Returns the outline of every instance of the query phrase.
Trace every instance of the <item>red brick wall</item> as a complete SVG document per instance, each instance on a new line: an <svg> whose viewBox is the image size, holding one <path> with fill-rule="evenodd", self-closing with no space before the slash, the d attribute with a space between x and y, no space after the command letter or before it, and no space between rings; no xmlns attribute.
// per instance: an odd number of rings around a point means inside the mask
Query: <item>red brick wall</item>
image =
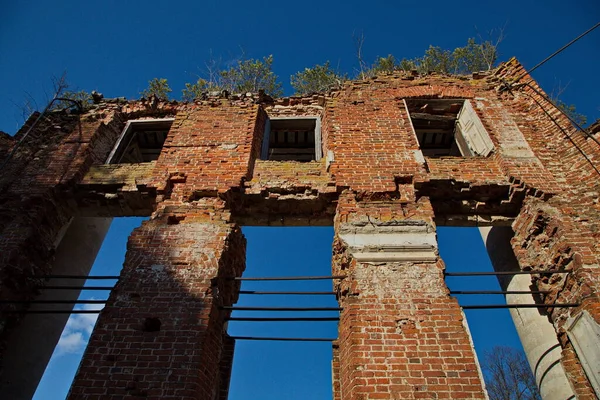
<svg viewBox="0 0 600 400"><path fill-rule="evenodd" d="M227 312L222 310L218 306L231 305L237 297L237 284L223 278L240 276L245 266L245 241L239 228L228 223L228 213L217 211L223 204L211 204L210 216L199 206L175 213L162 212L136 229L130 238L124 267L119 281L97 323L69 395L70 399L115 399L143 397L169 399L216 399L222 382L229 379L219 375L231 360L231 356L222 348L233 345L222 333Z"/></svg>
<svg viewBox="0 0 600 400"><path fill-rule="evenodd" d="M530 187L544 190L553 195L547 202L530 198L526 200L519 216L513 225L514 232L513 247L522 268L538 270L565 269L573 271L570 275L534 276L532 281L542 290L550 290L550 294L543 298L544 303L582 303L581 307L570 309L547 309L563 347L563 365L572 382L578 398L596 398L579 362L573 362L573 351L566 334L566 320L586 309L600 324L600 254L597 249L600 238L600 207L598 203L600 168L600 146L575 129L566 118L544 98L544 92L533 82L504 97L504 107L520 127L525 137L543 168L524 168L514 163L509 167ZM499 70L498 74L507 80L526 72L514 59ZM531 82L527 74L521 82Z"/></svg>
<svg viewBox="0 0 600 400"><path fill-rule="evenodd" d="M165 175L169 177L176 177L177 182L169 196L179 200L186 199L197 195L201 196L208 194L213 196L220 192L225 192L234 187L239 187L244 179L250 178L252 156L257 154L258 135L260 131L256 123L259 111L258 105L232 105L225 101L217 106L199 106L193 111L178 114L173 124L157 163L156 171L157 185L161 185Z"/></svg>
<svg viewBox="0 0 600 400"><path fill-rule="evenodd" d="M13 137L2 131L0 131L0 160L1 158L3 163L5 159L8 155L16 141Z"/></svg>
<svg viewBox="0 0 600 400"><path fill-rule="evenodd" d="M330 172L335 179L338 187L348 187L358 191L377 192L392 192L396 190L394 176L414 175L424 171L422 166L415 158L414 152L418 149L417 140L407 122L407 114L401 102L384 94L380 96L362 95L363 91L351 87L348 94L341 95L330 104L331 108L327 115L327 127L328 149L334 152L335 162L331 165Z"/></svg>
<svg viewBox="0 0 600 400"><path fill-rule="evenodd" d="M565 281L534 276L534 283L552 291L543 301L583 302L581 308L552 310L551 317L565 351L563 363L580 396L589 396L591 388L573 356L563 322L584 308L600 322L599 286L600 194L600 146L576 131L543 97L527 75L509 91L502 88L525 70L513 59L495 71L473 78L401 73L346 84L342 89L326 95L268 101L258 98L207 99L188 104L149 99L131 102L110 99L80 117L53 116L33 132L0 177L0 298L31 298L34 282L29 275L47 272L52 259L52 243L59 230L76 211L98 215L132 215L138 210L154 217L132 236L123 278L95 332L71 395L76 398L89 382L88 374L98 374L92 386L99 387L101 382L116 380L115 390L175 396L175 388L159 380L159 370L146 370L141 358L158 356L155 339L164 335L137 329L147 313L169 320L172 315L188 315L180 304L190 296L204 305L195 311L203 323L188 330L195 346L193 367L199 371L185 396L199 390L200 396L212 396L224 382L216 367L226 359L219 349L227 339L222 337L220 317L207 279L227 267L217 262L231 256L240 263L243 245L231 218L268 224L271 213L282 223L310 221L313 213L320 222L330 223L337 205L336 228L354 221L371 219L381 224L408 224L422 220L434 228L433 220L452 224L508 222L515 217L513 246L522 268L547 269L560 267L574 270ZM437 392L450 398L482 396L471 347L455 300L449 297L441 276L442 261L373 267L354 262L340 239L334 246L334 271L351 275L340 288L345 309L342 316L335 382L345 399L408 397ZM467 99L472 104L496 148L487 158L422 158L404 104L405 97ZM137 171L120 185L97 177L91 167L104 162L128 119L176 117L160 157L155 165L118 169ZM334 156L333 164L258 161L266 118L292 115L321 117L324 157L330 149ZM108 364L128 362L135 357L135 382ZM121 339L136 344L124 361L117 357ZM372 283L395 268L401 272L378 289ZM152 280L154 264L165 265L166 281ZM376 341L390 334L389 350L378 349ZM169 358L166 365L182 376L187 375ZM214 231L219 234L217 242L201 234ZM197 270L178 257L193 257ZM147 296L148 302L135 303L136 296ZM175 332L175 325L165 324L165 332ZM213 259L205 255L211 248L218 253ZM459 218L445 218L451 213L463 213ZM173 295L172 304L160 293ZM234 296L229 288L220 292ZM187 247L196 241L196 251ZM16 136L23 136L28 124Z"/></svg>
<svg viewBox="0 0 600 400"><path fill-rule="evenodd" d="M443 275L444 264L441 260L425 262L385 262L367 263L357 261L338 234L334 242L333 273L347 276L338 286L340 305L343 309L340 318L335 362L338 363L334 384L339 386L338 399L389 399L408 398L485 399L475 355L464 322L464 317L456 299L449 296ZM398 201L380 201L372 203L357 201L352 194L346 193L340 201L336 218L336 232L349 223L367 219L374 227L369 232L377 233L377 226L410 226L416 223L426 223L433 229L433 213L427 199L420 199L418 203L402 204Z"/></svg>

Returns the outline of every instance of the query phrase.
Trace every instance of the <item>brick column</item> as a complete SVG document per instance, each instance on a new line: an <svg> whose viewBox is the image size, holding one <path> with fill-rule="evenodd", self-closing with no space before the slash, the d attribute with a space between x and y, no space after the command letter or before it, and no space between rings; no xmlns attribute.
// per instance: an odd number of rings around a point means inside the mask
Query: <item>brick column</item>
<svg viewBox="0 0 600 400"><path fill-rule="evenodd" d="M201 208L189 208L177 207L174 213L158 215L134 231L128 242L128 250L121 277L97 323L69 394L68 399L123 399L129 398L162 399L218 399L223 388L222 382L230 378L219 373L230 369L224 364L232 362L227 350L234 347L224 330L224 324L227 313L219 309L219 305L232 305L238 292L235 282L223 278L241 275L245 267L245 240L238 226L228 223L228 214L219 210L219 204Z"/></svg>
<svg viewBox="0 0 600 400"><path fill-rule="evenodd" d="M433 213L429 200L424 198L411 202L396 200L360 200L354 194L346 193L340 198L335 223L336 233L333 264L334 274L348 275L338 286L340 293L339 302L343 309L339 326L339 368L340 398L345 400L439 398L454 399L470 398L485 399L481 375L462 312L456 300L449 296L443 277L444 265L438 255Z"/></svg>

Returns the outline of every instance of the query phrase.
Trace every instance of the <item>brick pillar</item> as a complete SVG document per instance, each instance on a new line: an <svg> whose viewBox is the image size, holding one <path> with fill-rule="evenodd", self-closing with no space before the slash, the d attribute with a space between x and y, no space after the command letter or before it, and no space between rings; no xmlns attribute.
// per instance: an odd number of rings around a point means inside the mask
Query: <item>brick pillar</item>
<svg viewBox="0 0 600 400"><path fill-rule="evenodd" d="M230 381L233 363L234 352L235 348L235 340L227 335L224 335L223 339L224 341L222 348L223 353L221 358L220 367L220 380L219 395L218 400L227 400L229 393Z"/></svg>
<svg viewBox="0 0 600 400"><path fill-rule="evenodd" d="M346 400L438 398L453 399L472 398L485 399L481 374L462 312L455 298L450 297L443 276L444 265L438 255L433 212L427 198L411 202L396 200L360 200L354 194L345 193L340 198L336 217L333 267L334 273L348 275L339 285L341 313L339 328L339 364L340 398Z"/></svg>
<svg viewBox="0 0 600 400"><path fill-rule="evenodd" d="M220 371L227 371L226 363L231 363L232 359L228 354L233 345L223 329L227 313L219 309L219 305L232 305L238 293L237 283L222 278L240 276L245 267L245 240L238 226L228 223L228 215L213 204L205 208L177 208L176 214L155 216L133 232L128 243L128 250L121 278L99 318L70 391L68 399L121 399L125 398L217 400L228 376L221 376Z"/></svg>
<svg viewBox="0 0 600 400"><path fill-rule="evenodd" d="M341 400L340 382L339 377L340 372L339 367L340 366L339 361L339 347L336 340L332 345L332 376L333 396L333 400Z"/></svg>

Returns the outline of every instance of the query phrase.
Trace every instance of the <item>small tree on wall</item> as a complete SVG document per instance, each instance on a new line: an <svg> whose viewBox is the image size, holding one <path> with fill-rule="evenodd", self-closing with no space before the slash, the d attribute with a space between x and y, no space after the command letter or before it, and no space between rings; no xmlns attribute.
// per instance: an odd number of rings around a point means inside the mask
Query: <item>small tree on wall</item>
<svg viewBox="0 0 600 400"><path fill-rule="evenodd" d="M271 55L262 59L249 59L236 61L234 65L227 69L220 69L218 65L219 61L211 60L207 63L207 76L201 77L194 83L187 83L182 92L182 97L184 101L190 101L201 97L204 93L214 91L221 91L225 90L232 93L258 92L260 89L272 96L277 97L283 95L283 91L282 86L277 77L272 70L273 56Z"/></svg>
<svg viewBox="0 0 600 400"><path fill-rule="evenodd" d="M332 88L340 86L346 78L332 69L328 61L324 64L320 65L316 65L311 68L306 68L302 71L298 72L290 77L291 85L295 90L297 95L307 95L313 93L329 91Z"/></svg>
<svg viewBox="0 0 600 400"><path fill-rule="evenodd" d="M372 67L364 73L365 77L373 76L382 73L387 73L402 70L406 71L415 70L420 73L436 72L462 75L493 68L497 60L498 56L497 46L499 42L495 44L490 41L478 42L473 38L469 38L466 45L462 47L458 47L451 51L437 46L430 46L425 52L423 56L410 59L406 59L398 60L391 54L386 57L378 57Z"/></svg>
<svg viewBox="0 0 600 400"><path fill-rule="evenodd" d="M250 92L256 92L263 90L270 95L276 97L283 95L282 85L278 82L278 78L272 70L273 56L269 55L261 60L257 59L251 59L239 61L232 67L226 70L220 71L220 77L219 86L228 91L237 93Z"/></svg>
<svg viewBox="0 0 600 400"><path fill-rule="evenodd" d="M153 95L163 100L169 100L169 94L173 90L169 87L167 79L163 78L155 78L150 80L147 88L140 93L144 97L149 97Z"/></svg>

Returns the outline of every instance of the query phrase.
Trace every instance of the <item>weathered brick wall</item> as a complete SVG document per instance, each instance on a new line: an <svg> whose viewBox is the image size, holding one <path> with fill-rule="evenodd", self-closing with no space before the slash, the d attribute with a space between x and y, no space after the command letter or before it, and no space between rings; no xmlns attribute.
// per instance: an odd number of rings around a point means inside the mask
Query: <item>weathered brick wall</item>
<svg viewBox="0 0 600 400"><path fill-rule="evenodd" d="M598 321L600 306L598 299L600 270L597 264L588 264L590 258L597 250L586 249L589 239L585 231L578 229L579 225L570 218L561 213L559 209L536 199L529 199L513 225L515 235L512 241L514 251L522 269L530 269L538 271L565 270L573 271L569 274L532 275L532 286L537 290L549 291L549 293L541 296L541 301L546 304L582 303L581 307L571 309L565 308L549 308L545 310L554 325L563 349L562 363L578 398L583 399L596 399L595 395L580 363L575 356L574 351L566 332L568 318L576 315L582 310L586 310Z"/></svg>
<svg viewBox="0 0 600 400"><path fill-rule="evenodd" d="M504 105L521 129L531 149L543 167L536 170L512 166L529 186L553 194L546 202L529 197L513 226L515 233L513 248L522 268L538 270L566 269L572 271L570 275L533 276L533 284L542 290L550 290L549 294L541 299L546 303L582 303L581 307L570 309L547 309L563 347L563 365L572 382L578 398L596 398L579 363L573 361L573 351L566 333L568 319L585 310L600 324L600 254L597 249L600 238L600 208L598 201L600 190L600 146L575 129L565 117L545 99L543 92L527 74L522 82L531 82L505 97ZM498 71L498 75L507 80L526 72L514 59Z"/></svg>
<svg viewBox="0 0 600 400"><path fill-rule="evenodd" d="M32 300L38 293L37 286L44 284L43 275L51 274L55 250L65 227L78 212L73 194L76 185L92 165L104 163L127 119L132 116L149 115L160 115L173 112L173 105L161 103L151 104L145 101L131 103L112 101L95 107L84 115L74 115L61 111L52 111L39 118L40 113L34 113L15 135L14 140L23 140L0 175L0 299L14 301ZM21 318L20 314L4 314L0 315L0 357L12 329ZM14 303L1 305L1 311L15 310L24 306Z"/></svg>
<svg viewBox="0 0 600 400"><path fill-rule="evenodd" d="M142 185L148 185L156 165L155 161L150 162L126 164L109 164L95 165L91 167L79 183L80 186L85 186L88 191L94 187L103 188L109 186L117 186L122 187Z"/></svg>
<svg viewBox="0 0 600 400"><path fill-rule="evenodd" d="M220 350L231 345L221 332L223 313L217 309L209 278L225 271L241 274L241 267L228 270L218 259L241 265L243 242L233 222L265 225L336 224L333 272L348 275L340 286L340 304L345 308L340 322L340 338L334 356L335 399L414 397L434 393L445 398L482 398L482 390L470 341L456 300L449 296L442 278L443 264L435 250L408 246L409 259L389 242L387 250L372 250L371 257L391 256L398 258L377 263L357 261L357 252L363 254L342 237L352 231L364 239L370 235L415 235L430 241L436 225L509 225L513 221L513 246L522 269L566 268L574 271L567 277L533 276L533 284L552 292L541 301L582 302L581 308L548 310L564 349L563 364L581 399L591 396L591 389L565 333L565 321L584 309L600 322L600 306L598 300L600 257L596 247L600 238L600 146L576 131L545 99L528 75L510 90L503 89L525 70L514 59L492 72L465 78L431 74L422 76L402 72L347 84L341 90L305 98L271 99L262 96L207 97L192 103L163 102L155 98L131 102L108 99L80 117L55 114L34 132L0 177L0 298L30 298L35 281L31 276L50 271L53 241L61 228L75 212L93 216L153 215L149 221L132 236L123 277L101 317L71 395L82 396L87 386L95 387L93 396L109 396L103 382L119 382L110 388L113 397L146 393L148 396L193 396L212 399L220 390L223 394L228 356ZM472 104L496 149L488 157L423 157L405 105L405 98L464 98ZM314 116L320 118L324 159L319 162L276 162L259 160L267 117ZM102 166L129 119L175 117L173 125L157 162L126 166ZM169 353L159 353L157 338L171 337L181 320L185 325L188 311L181 308L184 300L194 299L199 306L189 311L201 316L201 323L185 331L195 346L189 371L178 367L174 350L190 345L175 341ZM181 393L162 375L167 368L179 376L192 376L190 387ZM140 318L159 318L169 321L160 332L143 332ZM124 363L133 362L135 374L124 373ZM151 371L147 364L153 357L163 357ZM234 296L232 288L223 288L219 293ZM366 237L356 232L373 225ZM15 137L22 137L35 115ZM175 324L171 316L186 315ZM147 301L136 303L138 294Z"/></svg>
<svg viewBox="0 0 600 400"><path fill-rule="evenodd" d="M75 211L73 205L68 203L62 194L56 189L56 185L71 167L73 159L63 153L70 147L64 141L70 130L77 126L78 118L60 113L52 113L40 119L38 125L25 137L26 133L40 115L36 112L15 136L15 140L23 140L0 174L0 299L6 301L20 301L32 299L37 292L35 287L42 283L41 275L50 273L57 238L62 227L68 223ZM7 338L21 319L23 315L3 313L23 308L17 303L0 305L3 312L0 316L0 358L5 350Z"/></svg>
<svg viewBox="0 0 600 400"><path fill-rule="evenodd" d="M0 131L0 159L1 159L3 163L5 159L8 155L16 141L13 137L2 131Z"/></svg>
<svg viewBox="0 0 600 400"><path fill-rule="evenodd" d="M408 123L406 110L401 107L400 101L385 93L380 93L376 96L366 94L367 89L359 85L353 85L332 100L328 114L327 135L328 146L325 150L333 151L335 160L329 171L339 187L348 187L358 191L375 192L395 192L395 176L413 176L418 173L424 173L424 166L417 158L418 142Z"/></svg>
<svg viewBox="0 0 600 400"><path fill-rule="evenodd" d="M340 382L340 367L339 350L339 346L337 340L332 343L332 380L333 400L342 400Z"/></svg>
<svg viewBox="0 0 600 400"><path fill-rule="evenodd" d="M481 377L462 312L456 300L449 296L443 277L444 264L437 256L437 249L432 246L428 260L423 258L418 247L411 246L425 236L434 236L433 211L428 201L422 197L418 202L383 201L371 202L357 200L354 194L347 192L340 199L336 221L336 238L334 244L333 273L347 276L338 286L341 311L337 354L339 365L337 371L339 382L339 399L387 399L410 398L482 399L486 398L480 381ZM397 252L407 261L395 261L388 259L361 261L365 248L357 248L348 237L348 229L356 230L361 236L369 235L378 236L375 241L383 252ZM386 246L385 235L394 235L393 241ZM407 231L410 238L404 243L398 242ZM409 248L395 251L394 246Z"/></svg>
<svg viewBox="0 0 600 400"><path fill-rule="evenodd" d="M325 159L318 161L305 162L256 160L252 180L246 183L247 190L246 193L251 194L260 193L266 190L291 193L309 190L319 193L324 193L331 190L335 191L335 184L326 170L325 165Z"/></svg>
<svg viewBox="0 0 600 400"><path fill-rule="evenodd" d="M242 103L238 105L232 104L226 99L218 104L198 105L195 110L178 114L172 126L156 166L157 186L166 184L163 177L167 175L173 184L170 194L164 193L169 197L180 200L189 199L195 196L214 195L220 192L225 192L234 187L239 187L244 179L249 179L251 154L257 154L256 146L258 141L255 137L258 129L256 123L259 111L258 105Z"/></svg>
<svg viewBox="0 0 600 400"><path fill-rule="evenodd" d="M238 284L225 278L240 276L245 267L245 241L238 226L229 223L229 213L223 210L223 202L206 199L206 209L201 203L174 211L161 210L150 220L134 231L129 240L126 258L121 277L97 323L69 395L70 399L115 399L145 397L167 399L217 399L221 381L230 379L220 374L233 359L223 349L223 345L232 346L224 331L225 318L230 312L221 310L219 306L230 305L237 299Z"/></svg>

